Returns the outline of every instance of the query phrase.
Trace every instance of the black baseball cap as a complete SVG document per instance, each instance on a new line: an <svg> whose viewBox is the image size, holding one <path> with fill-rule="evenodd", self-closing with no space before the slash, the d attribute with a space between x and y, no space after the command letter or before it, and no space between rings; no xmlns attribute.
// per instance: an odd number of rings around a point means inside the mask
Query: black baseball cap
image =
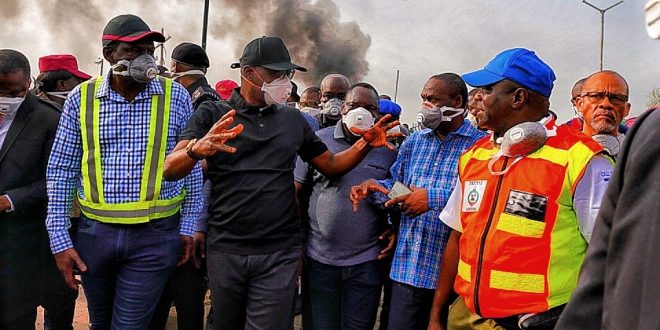
<svg viewBox="0 0 660 330"><path fill-rule="evenodd" d="M160 32L152 31L146 23L139 17L134 15L127 14L115 17L108 22L103 31L102 41L103 46L107 46L111 41L133 42L147 38L151 38L153 41L160 42L165 42L165 37Z"/></svg>
<svg viewBox="0 0 660 330"><path fill-rule="evenodd" d="M273 70L278 71L295 69L306 73L307 69L291 62L289 52L281 38L277 37L270 37L265 36L255 39L249 42L244 49L243 53L238 63L233 63L230 67L234 69L245 66L261 66Z"/></svg>
<svg viewBox="0 0 660 330"><path fill-rule="evenodd" d="M185 65L193 67L206 68L210 67L209 60L207 54L204 49L200 46L192 43L185 42L176 46L172 52L171 58L175 61Z"/></svg>

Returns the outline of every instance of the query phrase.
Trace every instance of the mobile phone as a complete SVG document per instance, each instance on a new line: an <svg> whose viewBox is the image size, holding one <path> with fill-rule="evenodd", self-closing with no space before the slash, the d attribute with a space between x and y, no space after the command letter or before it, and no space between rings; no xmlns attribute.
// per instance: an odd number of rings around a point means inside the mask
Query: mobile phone
<svg viewBox="0 0 660 330"><path fill-rule="evenodd" d="M397 197L411 193L411 190L408 188L402 183L398 181L396 181L388 194L389 199L393 199Z"/></svg>

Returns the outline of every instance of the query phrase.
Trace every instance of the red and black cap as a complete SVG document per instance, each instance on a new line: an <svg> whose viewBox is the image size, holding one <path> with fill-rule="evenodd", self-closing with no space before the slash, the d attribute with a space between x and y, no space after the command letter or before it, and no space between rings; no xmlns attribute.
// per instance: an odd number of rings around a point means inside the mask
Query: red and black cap
<svg viewBox="0 0 660 330"><path fill-rule="evenodd" d="M151 38L153 41L160 42L165 42L165 37L160 32L152 31L140 17L133 15L128 14L118 16L110 20L104 29L102 39L103 47L113 41L126 42L133 42L147 38Z"/></svg>
<svg viewBox="0 0 660 330"><path fill-rule="evenodd" d="M231 68L237 68L245 66L261 66L269 69L278 71L295 69L306 73L307 69L292 62L287 48L281 38L277 37L271 37L263 36L263 37L255 39L248 43L244 49L243 53L238 63L232 63Z"/></svg>

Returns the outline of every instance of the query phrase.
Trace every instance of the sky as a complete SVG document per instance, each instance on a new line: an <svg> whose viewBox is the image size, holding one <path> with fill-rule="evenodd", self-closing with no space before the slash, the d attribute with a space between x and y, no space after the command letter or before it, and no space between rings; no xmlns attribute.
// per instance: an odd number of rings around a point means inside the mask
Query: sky
<svg viewBox="0 0 660 330"><path fill-rule="evenodd" d="M404 109L402 121L412 123L421 104L419 95L423 85L430 75L446 72L465 73L481 68L500 51L514 47L523 47L535 51L537 55L553 68L557 77L551 98L551 107L563 121L573 116L570 107L570 89L575 81L598 70L600 51L600 13L578 0L500 0L496 1L476 0L449 1L429 0L333 0L342 23L355 22L371 41L365 56L370 69L362 80L373 84L380 92L394 96L397 69L400 74L397 99ZM169 67L169 51L182 41L201 43L203 0L82 1L76 0L3 0L0 4L0 48L11 48L24 52L30 61L34 72L38 71L38 57L49 54L72 53L77 56L82 70L98 75L100 67L93 63L101 57L100 35L107 21L116 15L130 13L140 16L155 30L163 27L171 39L166 44L165 63ZM643 8L647 0L625 0L622 4L607 12L605 22L604 68L617 71L628 81L630 88L631 115L639 114L646 108L647 96L653 88L660 87L660 40L650 40L645 30ZM235 10L225 10L223 0L211 0L210 11L211 32L206 43L211 62L208 77L211 82L227 78L239 81L239 72L228 67L240 57L240 50L251 39L267 33L246 20L235 22L231 30L218 31L222 23L235 18ZM597 7L604 8L614 4L617 0L590 0ZM319 52L332 52L333 42L316 44ZM261 20L270 16L266 14L255 16ZM250 7L250 2L242 2L241 6ZM272 0L275 5L289 3ZM271 26L286 23L270 22ZM255 34L248 39L245 34Z"/></svg>

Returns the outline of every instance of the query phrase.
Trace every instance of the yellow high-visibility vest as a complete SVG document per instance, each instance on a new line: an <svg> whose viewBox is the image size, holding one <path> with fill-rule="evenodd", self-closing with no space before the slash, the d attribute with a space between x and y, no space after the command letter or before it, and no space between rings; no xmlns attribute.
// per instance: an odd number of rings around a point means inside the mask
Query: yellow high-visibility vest
<svg viewBox="0 0 660 330"><path fill-rule="evenodd" d="M83 151L82 160L82 172L84 199L80 199L82 213L89 218L108 223L131 224L144 223L154 219L170 216L179 212L185 192L171 199L163 200L159 199L161 189L163 168L166 153L172 91L172 80L161 77L157 78L163 87L164 94L153 95L151 101L151 108L148 140L144 167L141 181L140 196L138 201L115 204L109 204L105 202L101 162L100 131L100 99L95 96L101 83L102 77L97 77L81 84L80 117L80 125Z"/></svg>

